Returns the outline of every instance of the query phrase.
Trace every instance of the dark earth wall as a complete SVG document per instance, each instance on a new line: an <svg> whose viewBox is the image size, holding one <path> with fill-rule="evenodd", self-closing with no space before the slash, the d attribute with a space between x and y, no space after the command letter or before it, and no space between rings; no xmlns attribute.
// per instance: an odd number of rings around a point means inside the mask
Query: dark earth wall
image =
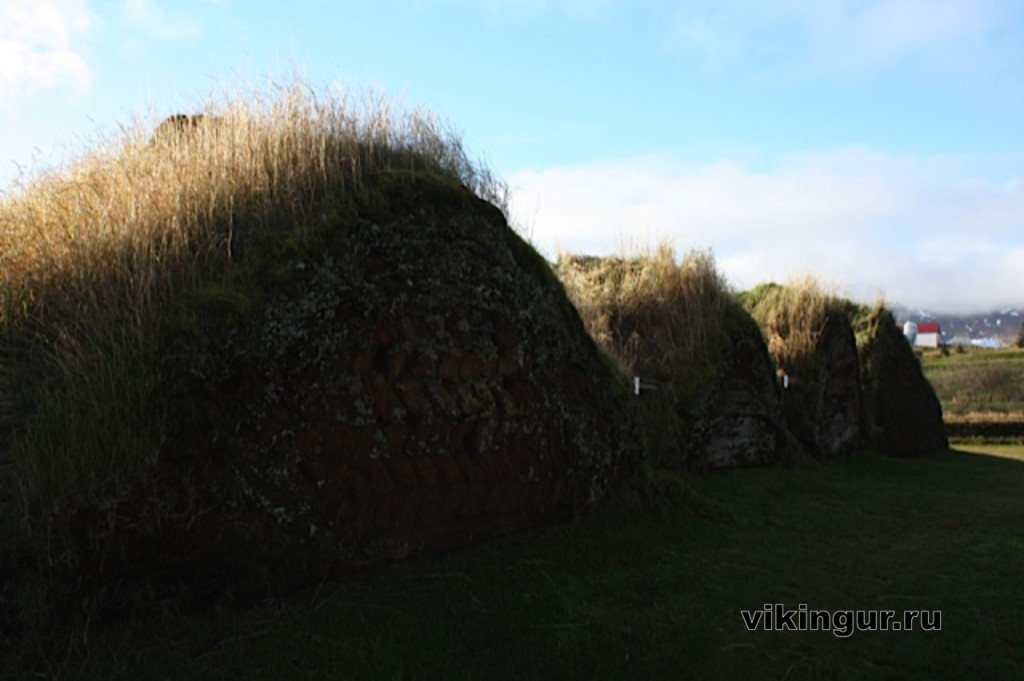
<svg viewBox="0 0 1024 681"><path fill-rule="evenodd" d="M844 314L834 312L829 315L814 352L821 359L815 383L816 394L813 442L815 455L820 458L826 458L849 454L864 445L866 440L863 424L863 402L860 381L860 365L855 336L849 318Z"/></svg>
<svg viewBox="0 0 1024 681"><path fill-rule="evenodd" d="M128 495L114 514L80 513L82 545L101 583L155 572L202 589L251 589L289 581L304 582L334 571L467 544L499 534L569 518L600 501L634 466L638 444L627 409L626 387L601 356L545 261L511 230L500 212L449 180L436 176L392 171L357 196L326 207L303 240L291 236L245 245L240 265L227 282L204 285L185 298L168 331L165 390L156 407L169 425L154 482Z"/></svg>
<svg viewBox="0 0 1024 681"><path fill-rule="evenodd" d="M726 310L724 324L729 342L713 379L699 391L694 410L688 458L691 469L711 469L770 464L779 461L786 443L779 392L772 362L765 343L755 322L737 303Z"/></svg>
<svg viewBox="0 0 1024 681"><path fill-rule="evenodd" d="M862 380L864 388L867 420L870 425L874 442L881 452L890 456L906 458L921 457L949 447L944 425L941 405L931 385L926 378L912 349L888 310L875 310L864 322L864 340L861 346Z"/></svg>

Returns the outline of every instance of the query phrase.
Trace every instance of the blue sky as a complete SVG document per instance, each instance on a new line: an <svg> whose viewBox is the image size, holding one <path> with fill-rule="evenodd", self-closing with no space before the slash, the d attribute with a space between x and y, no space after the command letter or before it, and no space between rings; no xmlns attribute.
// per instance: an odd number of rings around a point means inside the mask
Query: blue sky
<svg viewBox="0 0 1024 681"><path fill-rule="evenodd" d="M10 192L20 178L59 165L135 118L154 123L171 112L196 110L212 93L289 79L294 70L317 88L377 88L410 107L424 107L453 122L468 146L511 185L514 221L551 258L560 250L604 254L669 238L679 250L711 249L728 280L737 288L809 273L862 301L882 294L890 302L948 312L1024 305L1024 0L734 0L678 2L655 0L414 0L279 2L220 0L0 0L0 188Z"/></svg>

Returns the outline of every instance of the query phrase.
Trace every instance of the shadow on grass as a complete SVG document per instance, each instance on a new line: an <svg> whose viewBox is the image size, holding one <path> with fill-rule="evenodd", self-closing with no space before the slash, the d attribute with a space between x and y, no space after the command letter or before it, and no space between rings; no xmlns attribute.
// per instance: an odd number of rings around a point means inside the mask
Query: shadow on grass
<svg viewBox="0 0 1024 681"><path fill-rule="evenodd" d="M0 672L37 672L52 678L111 679L184 679L615 678L1012 678L1024 662L1024 546L1019 529L1024 525L1024 468L1019 461L947 451L924 460L896 460L866 452L827 465L734 471L700 477L664 475L660 486L671 491L659 514L617 501L575 523L494 541L452 554L395 565L340 584L325 584L317 592L246 610L217 610L203 617L174 615L131 621L107 630L78 631L58 658L44 659L37 651L11 656ZM764 605L827 610L918 610L941 613L941 631L856 631L846 638L827 631L747 631L740 612L762 610Z"/></svg>

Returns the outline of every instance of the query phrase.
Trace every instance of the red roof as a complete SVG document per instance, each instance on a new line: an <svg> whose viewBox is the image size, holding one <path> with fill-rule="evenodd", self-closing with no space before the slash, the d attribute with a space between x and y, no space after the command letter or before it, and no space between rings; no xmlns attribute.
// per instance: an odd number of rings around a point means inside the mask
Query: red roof
<svg viewBox="0 0 1024 681"><path fill-rule="evenodd" d="M919 323L917 326L919 334L928 334L932 333L939 334L939 323Z"/></svg>

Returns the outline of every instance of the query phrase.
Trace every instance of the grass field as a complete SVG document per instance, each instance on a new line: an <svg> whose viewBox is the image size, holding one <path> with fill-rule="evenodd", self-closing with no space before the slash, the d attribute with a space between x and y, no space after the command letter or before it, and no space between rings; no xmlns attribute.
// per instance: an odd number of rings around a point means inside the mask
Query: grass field
<svg viewBox="0 0 1024 681"><path fill-rule="evenodd" d="M954 352L946 356L936 353L926 354L921 363L925 373L935 389L946 415L962 415L974 413L1016 413L1024 416L1024 349L1010 348L1003 350L972 350L962 353Z"/></svg>
<svg viewBox="0 0 1024 681"><path fill-rule="evenodd" d="M944 355L937 351L927 351L922 359L922 366L942 405L948 435L955 442L1006 443L1024 444L1024 349L1010 348L1002 350L988 350L974 349Z"/></svg>
<svg viewBox="0 0 1024 681"><path fill-rule="evenodd" d="M829 464L792 469L739 470L696 478L673 478L659 515L624 503L605 507L575 524L495 541L444 557L401 564L299 597L247 610L221 610L201 616L172 614L105 627L93 626L45 649L25 645L0 666L1 678L124 679L241 679L716 678L950 679L1015 677L1024 663L1024 548L1020 531L1024 521L1024 462L951 450L926 460L898 460L867 453ZM826 631L747 631L739 612L778 603L789 609L940 611L942 631L857 631L845 638ZM1008 451L1020 459L1022 447Z"/></svg>

